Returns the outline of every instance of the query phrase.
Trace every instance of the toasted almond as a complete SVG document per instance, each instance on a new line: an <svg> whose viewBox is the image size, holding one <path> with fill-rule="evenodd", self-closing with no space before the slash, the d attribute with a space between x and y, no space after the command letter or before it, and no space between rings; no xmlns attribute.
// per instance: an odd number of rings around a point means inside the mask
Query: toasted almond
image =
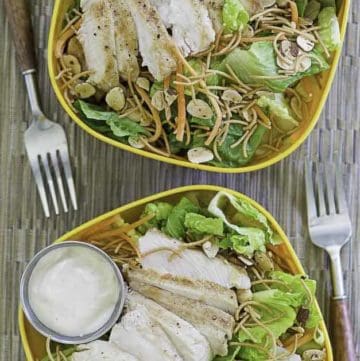
<svg viewBox="0 0 360 361"><path fill-rule="evenodd" d="M214 157L212 151L204 147L197 147L189 150L187 154L188 158L188 159L191 163L195 163L198 164L207 162L211 161Z"/></svg>
<svg viewBox="0 0 360 361"><path fill-rule="evenodd" d="M290 60L295 60L295 59L299 54L299 48L296 43L290 41L286 39L287 40L283 40L280 44L280 50L283 55L287 58L292 59Z"/></svg>
<svg viewBox="0 0 360 361"><path fill-rule="evenodd" d="M177 98L177 93L172 90L170 88L164 91L165 100L169 107L170 106L171 106Z"/></svg>
<svg viewBox="0 0 360 361"><path fill-rule="evenodd" d="M298 71L303 72L304 72L310 68L312 63L311 60L311 58L307 56L302 56L298 63Z"/></svg>
<svg viewBox="0 0 360 361"><path fill-rule="evenodd" d="M81 66L79 60L73 55L67 54L62 57L63 61L66 68L70 68L73 75L78 74L81 72Z"/></svg>
<svg viewBox="0 0 360 361"><path fill-rule="evenodd" d="M276 60L277 64L281 69L286 70L294 70L295 68L295 61L292 59L287 58L283 59L278 56Z"/></svg>
<svg viewBox="0 0 360 361"><path fill-rule="evenodd" d="M134 136L130 136L128 139L128 143L133 147L139 149L141 149L145 147L144 143L140 137Z"/></svg>
<svg viewBox="0 0 360 361"><path fill-rule="evenodd" d="M207 241L202 244L202 248L204 252L207 256L209 258L215 258L219 250L219 245L215 243L210 241Z"/></svg>
<svg viewBox="0 0 360 361"><path fill-rule="evenodd" d="M95 95L96 91L95 87L94 86L90 84L85 82L86 83L80 83L76 85L74 89L75 89L76 94L82 99L85 99Z"/></svg>
<svg viewBox="0 0 360 361"><path fill-rule="evenodd" d="M243 98L238 91L237 91L233 89L227 89L222 93L221 98L225 101L231 102L232 103L237 104L241 102Z"/></svg>
<svg viewBox="0 0 360 361"><path fill-rule="evenodd" d="M156 91L151 100L151 104L159 111L163 111L165 108L165 99L164 92L160 90L158 91Z"/></svg>
<svg viewBox="0 0 360 361"><path fill-rule="evenodd" d="M297 44L300 48L306 52L309 52L314 48L315 44L314 42L309 39L304 37L300 35L296 38L296 40Z"/></svg>
<svg viewBox="0 0 360 361"><path fill-rule="evenodd" d="M147 78L143 77L139 77L138 79L137 77L136 83L139 87L147 91L149 91L150 87L150 82Z"/></svg>
<svg viewBox="0 0 360 361"><path fill-rule="evenodd" d="M125 105L126 101L123 89L120 87L115 87L109 91L106 95L105 100L106 102L109 106L110 107L116 111L119 111L123 109Z"/></svg>
<svg viewBox="0 0 360 361"><path fill-rule="evenodd" d="M302 357L304 361L324 361L326 356L324 351L315 349L311 349L303 352Z"/></svg>
<svg viewBox="0 0 360 361"><path fill-rule="evenodd" d="M210 106L204 101L200 99L193 99L188 103L187 108L187 112L191 115L198 118L203 119L209 119L213 116L213 112Z"/></svg>
<svg viewBox="0 0 360 361"><path fill-rule="evenodd" d="M261 2L264 8L267 8L273 6L276 2L276 0L262 0Z"/></svg>

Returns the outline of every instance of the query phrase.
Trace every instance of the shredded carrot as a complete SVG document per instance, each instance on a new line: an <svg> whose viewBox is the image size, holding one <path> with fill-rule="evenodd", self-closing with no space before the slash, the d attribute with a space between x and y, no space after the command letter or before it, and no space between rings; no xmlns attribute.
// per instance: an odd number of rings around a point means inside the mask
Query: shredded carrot
<svg viewBox="0 0 360 361"><path fill-rule="evenodd" d="M164 88L165 90L169 88L170 86L171 79L171 75L167 76L164 80Z"/></svg>
<svg viewBox="0 0 360 361"><path fill-rule="evenodd" d="M291 21L298 25L299 17L297 5L294 1L290 0L289 3L290 8L291 12Z"/></svg>
<svg viewBox="0 0 360 361"><path fill-rule="evenodd" d="M148 138L148 142L153 142L157 141L160 137L162 133L162 125L160 117L158 111L155 109L151 103L151 100L149 96L144 89L140 88L138 85L134 85L137 91L147 105L151 112L153 119L155 123L155 134Z"/></svg>
<svg viewBox="0 0 360 361"><path fill-rule="evenodd" d="M120 227L120 228L123 232L127 233L132 230L138 227L152 219L155 215L156 214L149 214L141 218L137 221L133 223L124 225L125 226Z"/></svg>
<svg viewBox="0 0 360 361"><path fill-rule="evenodd" d="M77 31L80 27L83 19L79 18L74 24L61 34L55 45L55 55L57 59L61 58L64 52L66 44L71 37L74 36L76 29Z"/></svg>
<svg viewBox="0 0 360 361"><path fill-rule="evenodd" d="M183 141L185 128L186 126L186 105L184 89L184 85L177 83L176 86L178 96L177 99L178 111L177 120L176 125L177 123L176 134L176 139L181 142ZM182 75L183 71L183 67L182 63L178 60L177 67L177 73ZM178 82L179 81L181 80L178 74L176 78Z"/></svg>

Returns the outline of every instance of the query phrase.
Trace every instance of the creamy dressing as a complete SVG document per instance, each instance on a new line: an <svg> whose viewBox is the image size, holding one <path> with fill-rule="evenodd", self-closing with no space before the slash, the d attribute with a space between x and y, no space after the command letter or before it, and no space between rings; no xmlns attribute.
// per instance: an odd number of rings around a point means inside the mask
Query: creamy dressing
<svg viewBox="0 0 360 361"><path fill-rule="evenodd" d="M71 337L82 336L97 331L110 319L119 298L120 287L114 270L107 260L94 250L80 246L71 246L54 249L43 256L35 266L31 275L28 286L30 306L40 321L50 329L62 335Z"/></svg>

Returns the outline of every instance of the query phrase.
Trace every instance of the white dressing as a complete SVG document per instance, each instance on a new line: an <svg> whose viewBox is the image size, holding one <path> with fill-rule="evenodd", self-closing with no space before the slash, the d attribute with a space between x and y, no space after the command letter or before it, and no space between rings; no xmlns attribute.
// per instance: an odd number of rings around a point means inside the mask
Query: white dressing
<svg viewBox="0 0 360 361"><path fill-rule="evenodd" d="M97 331L110 319L119 298L120 287L114 270L109 262L100 254L90 248L78 246L71 246L54 249L43 256L35 266L30 277L28 288L30 305L33 311L41 322L50 329L62 335L71 337L82 336Z"/></svg>

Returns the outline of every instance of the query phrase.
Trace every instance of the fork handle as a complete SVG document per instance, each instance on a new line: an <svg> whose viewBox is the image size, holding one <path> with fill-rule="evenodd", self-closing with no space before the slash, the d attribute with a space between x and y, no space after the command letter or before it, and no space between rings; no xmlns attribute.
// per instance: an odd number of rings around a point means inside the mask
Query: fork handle
<svg viewBox="0 0 360 361"><path fill-rule="evenodd" d="M339 361L356 361L356 357L351 324L348 310L347 299L340 299L332 298L331 305L331 326L332 340L334 351L334 360Z"/></svg>
<svg viewBox="0 0 360 361"><path fill-rule="evenodd" d="M4 0L5 8L12 33L15 45L17 57L22 73L27 73L35 70L36 63L33 42L33 34L30 13L28 9L28 5L26 0Z"/></svg>

